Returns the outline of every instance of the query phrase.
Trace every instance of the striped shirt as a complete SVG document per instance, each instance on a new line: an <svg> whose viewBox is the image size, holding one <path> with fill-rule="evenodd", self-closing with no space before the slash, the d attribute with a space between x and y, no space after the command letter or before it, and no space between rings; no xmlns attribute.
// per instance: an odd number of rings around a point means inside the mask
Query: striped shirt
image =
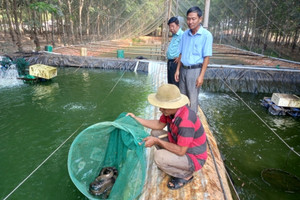
<svg viewBox="0 0 300 200"><path fill-rule="evenodd" d="M188 106L183 106L177 111L174 117L166 116L163 115L160 117L160 121L167 124L168 132L168 138L170 142L184 147L189 147L186 153L187 157L188 157L189 161L192 165L194 167L193 170L196 171L202 168L207 158L207 154L206 135L204 128L195 112L191 110Z"/></svg>

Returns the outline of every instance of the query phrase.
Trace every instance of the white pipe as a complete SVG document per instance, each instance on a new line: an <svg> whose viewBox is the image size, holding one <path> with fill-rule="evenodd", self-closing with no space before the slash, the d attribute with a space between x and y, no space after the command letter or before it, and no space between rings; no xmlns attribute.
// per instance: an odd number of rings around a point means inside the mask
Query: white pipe
<svg viewBox="0 0 300 200"><path fill-rule="evenodd" d="M139 64L139 61L137 61L135 66L134 71L136 74L137 70Z"/></svg>

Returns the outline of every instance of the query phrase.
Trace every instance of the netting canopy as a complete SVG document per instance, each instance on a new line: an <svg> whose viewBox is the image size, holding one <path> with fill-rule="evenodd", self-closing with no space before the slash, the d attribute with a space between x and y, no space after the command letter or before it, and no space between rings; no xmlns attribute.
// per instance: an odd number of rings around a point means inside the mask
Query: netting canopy
<svg viewBox="0 0 300 200"><path fill-rule="evenodd" d="M144 131L144 127L132 118L123 113L113 122L103 122L92 125L81 132L75 139L70 148L68 158L68 169L71 179L76 186L84 195L90 199L101 199L101 196L95 196L89 193L89 184L94 181L95 178L103 167L115 167L118 171L119 174L108 198L111 199L135 199L141 192L143 188L146 175L146 165L145 146L137 144L145 137L149 134Z"/></svg>
<svg viewBox="0 0 300 200"><path fill-rule="evenodd" d="M76 1L70 0L26 1L0 1L0 51L9 52L17 47L20 52L24 50L42 50L44 44L46 51L51 44L56 52L56 47L92 44L103 45L107 48L111 46L101 42L123 39L129 41L131 45L140 44L143 40L142 36L150 36L161 41L161 50L164 57L169 38L168 19L173 16L178 16L183 31L188 28L186 18L188 9L194 6L199 6L203 12L203 25L214 35L214 44L225 44L261 54L299 61L300 39L299 22L300 18L299 11L300 5L299 0L284 1L280 0L213 0L117 0L82 0ZM118 47L122 44L113 44ZM150 43L156 43L155 39Z"/></svg>

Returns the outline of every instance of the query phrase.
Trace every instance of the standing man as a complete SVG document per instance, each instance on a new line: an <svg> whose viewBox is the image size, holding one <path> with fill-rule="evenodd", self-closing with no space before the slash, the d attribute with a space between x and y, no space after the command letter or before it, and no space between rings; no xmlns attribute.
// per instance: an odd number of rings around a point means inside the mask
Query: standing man
<svg viewBox="0 0 300 200"><path fill-rule="evenodd" d="M177 68L175 74L175 79L178 83L179 80L179 86L181 93L186 95L189 97L191 104L191 109L197 113L198 109L198 99L200 87L203 83L206 70L209 63L209 57L212 56L212 48L213 38L211 33L207 30L203 28L201 24L202 20L202 10L196 6L191 8L187 12L187 22L189 29L184 32L179 48L181 62L178 62Z"/></svg>
<svg viewBox="0 0 300 200"><path fill-rule="evenodd" d="M175 84L178 88L179 86L179 82L176 82L175 79L175 75L174 77L177 67L177 65L179 61L179 47L183 32L180 27L178 18L174 17L171 17L168 22L169 30L172 34L172 38L168 48L167 55L168 63L167 61L168 75L168 83L173 84Z"/></svg>
<svg viewBox="0 0 300 200"><path fill-rule="evenodd" d="M151 135L143 139L146 147L151 147L155 145L158 149L154 154L154 161L161 170L170 175L170 179L167 185L168 188L173 190L181 188L186 184L192 181L194 172L200 170L206 161L207 155L206 134L198 116L187 105L189 101L188 97L180 93L179 88L172 84L164 84L158 88L157 93L151 94L148 97L149 103L158 107L162 114L159 120L149 120L138 117L131 113L126 114L134 118L144 126L151 129ZM168 131L163 130L166 125ZM163 135L168 137L161 139Z"/></svg>

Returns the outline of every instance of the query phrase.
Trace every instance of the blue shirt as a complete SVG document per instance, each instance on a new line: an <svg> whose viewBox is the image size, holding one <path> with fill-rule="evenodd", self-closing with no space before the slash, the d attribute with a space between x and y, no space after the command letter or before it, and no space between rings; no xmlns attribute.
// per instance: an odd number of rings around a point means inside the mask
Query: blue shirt
<svg viewBox="0 0 300 200"><path fill-rule="evenodd" d="M193 35L190 29L185 31L182 37L181 42L179 47L179 51L181 55L181 61L185 66L189 66L197 64L203 63L204 58L208 56L212 56L212 47L213 39L212 34L201 26L195 35Z"/></svg>
<svg viewBox="0 0 300 200"><path fill-rule="evenodd" d="M171 41L168 48L167 55L167 59L174 59L178 57L179 55L179 47L182 36L184 32L183 32L180 27L176 34L173 34Z"/></svg>

